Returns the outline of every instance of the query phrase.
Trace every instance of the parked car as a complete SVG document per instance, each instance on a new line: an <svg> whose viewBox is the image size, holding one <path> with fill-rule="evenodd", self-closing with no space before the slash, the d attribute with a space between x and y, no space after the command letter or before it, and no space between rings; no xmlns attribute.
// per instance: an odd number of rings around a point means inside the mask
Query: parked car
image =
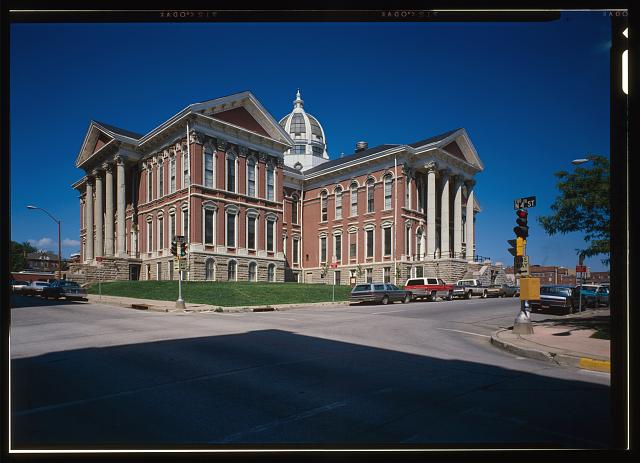
<svg viewBox="0 0 640 463"><path fill-rule="evenodd" d="M404 289L410 291L414 300L421 299L426 299L430 301L434 301L438 297L448 300L452 300L453 296L453 285L447 284L440 278L434 278L419 277L415 278L411 278L406 281Z"/></svg>
<svg viewBox="0 0 640 463"><path fill-rule="evenodd" d="M479 279L462 279L457 281L455 286L457 287L453 295L459 297L463 297L467 299L471 298L473 296L479 296L485 299L488 295L487 287L481 283Z"/></svg>
<svg viewBox="0 0 640 463"><path fill-rule="evenodd" d="M30 295L40 295L43 289L44 288L49 286L49 283L44 281L32 281L29 285L25 287L21 290L21 294Z"/></svg>
<svg viewBox="0 0 640 463"><path fill-rule="evenodd" d="M505 297L515 297L519 296L519 287L507 284L504 284L503 287L505 291Z"/></svg>
<svg viewBox="0 0 640 463"><path fill-rule="evenodd" d="M15 280L11 280L10 284L11 288L11 291L15 293L21 293L23 289L27 286L29 286L29 282L27 281Z"/></svg>
<svg viewBox="0 0 640 463"><path fill-rule="evenodd" d="M535 311L546 308L559 308L565 310L570 314L578 310L578 306L575 302L574 294L575 292L573 286L559 285L541 285L540 290L540 300L535 300L529 301L529 306L531 311Z"/></svg>
<svg viewBox="0 0 640 463"><path fill-rule="evenodd" d="M491 284L487 289L487 297L505 297L506 293L504 286L506 286L507 285L497 284Z"/></svg>
<svg viewBox="0 0 640 463"><path fill-rule="evenodd" d="M87 300L87 290L83 288L76 282L64 280L56 280L42 290L41 297L58 299L63 297L68 300Z"/></svg>
<svg viewBox="0 0 640 463"><path fill-rule="evenodd" d="M608 307L609 305L609 286L607 285L602 285L597 289L596 294L597 292L597 298L598 306L603 306Z"/></svg>
<svg viewBox="0 0 640 463"><path fill-rule="evenodd" d="M575 308L581 307L582 309L589 308L596 308L598 305L598 295L597 291L599 286L597 285L578 285L574 287L573 296Z"/></svg>
<svg viewBox="0 0 640 463"><path fill-rule="evenodd" d="M350 303L367 302L372 302L384 304L388 304L389 302L400 301L403 303L409 303L412 299L412 293L409 291L400 289L395 285L387 283L367 283L363 284L357 284L352 290L350 296Z"/></svg>

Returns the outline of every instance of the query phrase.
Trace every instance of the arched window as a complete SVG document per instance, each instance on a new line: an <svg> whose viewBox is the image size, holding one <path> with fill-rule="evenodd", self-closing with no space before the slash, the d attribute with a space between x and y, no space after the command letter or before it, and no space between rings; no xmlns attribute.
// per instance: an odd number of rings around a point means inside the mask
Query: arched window
<svg viewBox="0 0 640 463"><path fill-rule="evenodd" d="M275 280L275 264L269 264L268 267L268 274L267 276L268 282L274 282Z"/></svg>
<svg viewBox="0 0 640 463"><path fill-rule="evenodd" d="M355 182L353 182L350 187L350 203L351 207L350 214L353 217L358 215L358 184Z"/></svg>
<svg viewBox="0 0 640 463"><path fill-rule="evenodd" d="M237 262L234 260L230 260L228 263L228 281L236 281L237 279Z"/></svg>
<svg viewBox="0 0 640 463"><path fill-rule="evenodd" d="M341 186L337 186L335 190L335 218L337 219L341 219L342 217L342 188Z"/></svg>
<svg viewBox="0 0 640 463"><path fill-rule="evenodd" d="M248 268L248 280L249 282L253 282L257 281L257 266L256 262L250 262Z"/></svg>
<svg viewBox="0 0 640 463"><path fill-rule="evenodd" d="M158 197L161 198L164 194L164 169L163 162L164 161L160 160L158 166Z"/></svg>
<svg viewBox="0 0 640 463"><path fill-rule="evenodd" d="M390 173L384 176L384 210L388 210L392 208L392 191L393 179Z"/></svg>
<svg viewBox="0 0 640 463"><path fill-rule="evenodd" d="M375 180L373 178L369 178L366 183L367 189L367 213L370 213L375 211L374 193L375 184Z"/></svg>
<svg viewBox="0 0 640 463"><path fill-rule="evenodd" d="M321 193L321 222L326 222L328 219L327 204L327 200L328 194L326 190Z"/></svg>
<svg viewBox="0 0 640 463"><path fill-rule="evenodd" d="M205 280L211 281L215 281L215 263L214 259L210 258L206 260L205 265Z"/></svg>

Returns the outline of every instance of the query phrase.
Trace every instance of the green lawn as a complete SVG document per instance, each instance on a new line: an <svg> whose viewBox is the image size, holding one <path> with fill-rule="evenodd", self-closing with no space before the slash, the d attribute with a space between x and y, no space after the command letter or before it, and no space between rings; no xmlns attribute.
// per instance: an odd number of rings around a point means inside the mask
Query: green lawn
<svg viewBox="0 0 640 463"><path fill-rule="evenodd" d="M189 282L185 281L182 285L182 295L185 303L198 303L229 307L236 306L265 305L313 302L323 302L332 301L333 285L315 284L283 283L214 282ZM101 283L101 291L103 295L121 296L145 299L175 301L178 297L178 281L117 281ZM335 286L335 301L348 301L351 287L345 286ZM94 283L88 289L89 294L99 294L98 284Z"/></svg>

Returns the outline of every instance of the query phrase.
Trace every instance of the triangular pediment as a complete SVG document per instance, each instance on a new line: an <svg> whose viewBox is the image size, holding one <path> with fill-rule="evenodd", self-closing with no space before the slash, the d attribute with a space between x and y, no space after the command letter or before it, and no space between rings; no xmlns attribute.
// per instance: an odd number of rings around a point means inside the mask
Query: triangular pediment
<svg viewBox="0 0 640 463"><path fill-rule="evenodd" d="M265 129L249 112L245 107L241 106L239 107L219 112L212 115L215 119L221 120L260 134L269 137L270 135Z"/></svg>
<svg viewBox="0 0 640 463"><path fill-rule="evenodd" d="M285 144L294 145L290 137L267 110L263 106L250 91L243 92L191 105L189 109L194 112L201 114L244 129L273 139Z"/></svg>
<svg viewBox="0 0 640 463"><path fill-rule="evenodd" d="M114 141L114 138L101 129L92 121L89 126L79 153L77 157L75 165L79 167L106 145Z"/></svg>
<svg viewBox="0 0 640 463"><path fill-rule="evenodd" d="M455 158L463 161L473 166L479 171L484 170L484 166L479 157L477 152L468 135L465 129L462 128L454 132L441 142L440 147Z"/></svg>

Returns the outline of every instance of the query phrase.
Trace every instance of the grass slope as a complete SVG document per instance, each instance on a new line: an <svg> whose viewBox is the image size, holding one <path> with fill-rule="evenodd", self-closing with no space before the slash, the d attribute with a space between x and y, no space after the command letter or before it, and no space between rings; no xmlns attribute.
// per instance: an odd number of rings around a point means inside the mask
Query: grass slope
<svg viewBox="0 0 640 463"><path fill-rule="evenodd" d="M184 281L182 285L182 295L185 302L217 305L226 307L256 305L298 303L324 302L332 301L332 286L321 284L225 282L190 282ZM175 301L178 297L178 281L115 281L101 283L101 291L103 295L119 296L145 299ZM348 300L351 287L347 286L335 286L335 301L342 301ZM98 294L100 290L96 282L87 289L90 294Z"/></svg>

